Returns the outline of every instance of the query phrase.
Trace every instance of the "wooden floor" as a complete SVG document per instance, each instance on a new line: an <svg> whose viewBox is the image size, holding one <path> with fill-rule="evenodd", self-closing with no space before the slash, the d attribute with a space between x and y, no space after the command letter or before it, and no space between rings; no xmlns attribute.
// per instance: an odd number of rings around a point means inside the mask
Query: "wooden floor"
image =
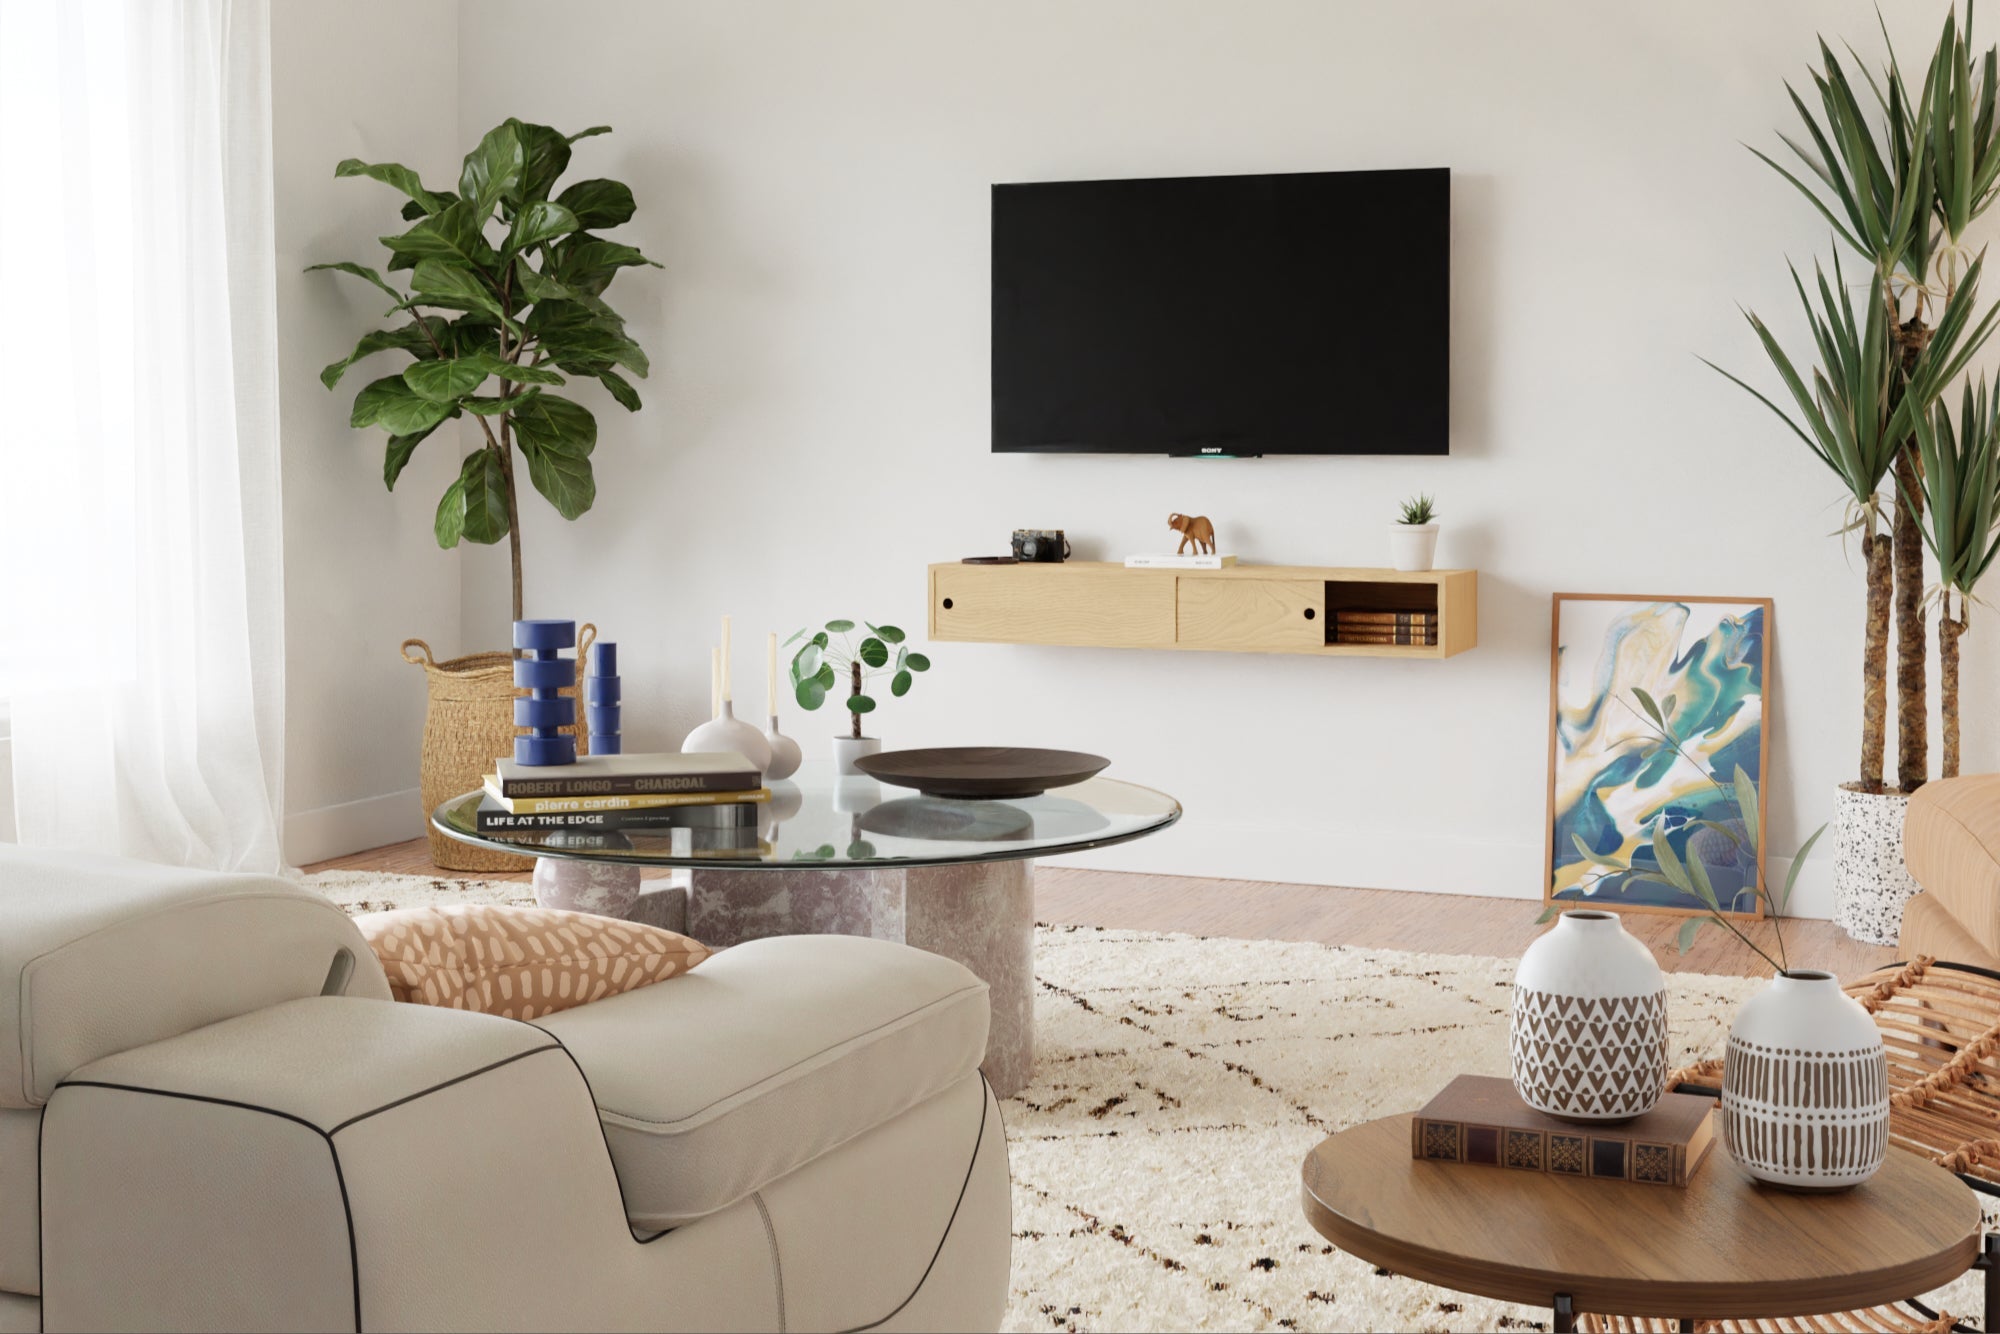
<svg viewBox="0 0 2000 1334"><path fill-rule="evenodd" d="M1071 869L1044 864L1035 869L1037 918L1044 922L1240 938L1313 942L1438 953L1514 957L1545 928L1536 924L1542 906L1519 900ZM1768 971L1764 963L1726 932L1709 927L1686 957L1678 954L1675 941L1681 918L1657 914L1629 914L1624 925L1651 948L1663 969L1756 976ZM1801 919L1784 923L1783 935L1792 966L1824 969L1846 979L1894 960L1893 948L1857 944L1827 921ZM341 869L420 875L460 875L434 868L421 838L305 867L308 872ZM1767 922L1744 925L1761 947L1775 953L1776 926ZM526 873L478 877L526 880Z"/></svg>

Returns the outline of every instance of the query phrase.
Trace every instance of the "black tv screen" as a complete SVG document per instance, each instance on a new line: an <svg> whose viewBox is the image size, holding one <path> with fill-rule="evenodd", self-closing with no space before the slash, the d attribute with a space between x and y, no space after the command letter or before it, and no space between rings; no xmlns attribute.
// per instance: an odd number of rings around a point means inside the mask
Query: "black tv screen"
<svg viewBox="0 0 2000 1334"><path fill-rule="evenodd" d="M996 452L1122 452L1237 456L1291 454L1445 454L1448 450L1449 170L1443 168L995 185L992 194L992 449Z"/></svg>

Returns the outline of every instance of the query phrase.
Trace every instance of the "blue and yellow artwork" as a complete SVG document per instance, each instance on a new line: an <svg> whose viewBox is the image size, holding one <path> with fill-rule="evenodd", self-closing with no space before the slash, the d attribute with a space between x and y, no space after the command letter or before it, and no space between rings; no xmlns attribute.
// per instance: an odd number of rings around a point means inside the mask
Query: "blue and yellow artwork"
<svg viewBox="0 0 2000 1334"><path fill-rule="evenodd" d="M1725 911L1760 915L1756 886L1763 848L1750 838L1736 794L1738 769L1760 793L1766 769L1765 727L1770 601L1557 594L1554 603L1550 817L1546 895L1552 901L1691 912L1703 909L1696 897L1662 881L1654 843L1656 830L1681 862L1699 858Z"/></svg>

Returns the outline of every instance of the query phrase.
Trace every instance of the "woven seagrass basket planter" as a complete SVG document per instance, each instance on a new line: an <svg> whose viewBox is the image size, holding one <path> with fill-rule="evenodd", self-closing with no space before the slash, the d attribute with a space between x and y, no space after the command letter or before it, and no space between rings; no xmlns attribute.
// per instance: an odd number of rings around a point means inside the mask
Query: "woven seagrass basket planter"
<svg viewBox="0 0 2000 1334"><path fill-rule="evenodd" d="M423 639L408 639L400 647L405 660L426 670L428 701L422 745L420 798L433 863L443 869L488 872L528 871L534 859L475 847L444 836L430 825L430 815L442 802L479 788L498 757L512 753L514 737L520 732L513 721L513 701L529 692L513 686L513 655L508 652L486 652L437 661ZM597 633L592 624L580 628L576 658L581 663ZM581 722L562 731L575 736L577 754L588 754L588 735ZM572 684L559 694L575 700L579 689Z"/></svg>

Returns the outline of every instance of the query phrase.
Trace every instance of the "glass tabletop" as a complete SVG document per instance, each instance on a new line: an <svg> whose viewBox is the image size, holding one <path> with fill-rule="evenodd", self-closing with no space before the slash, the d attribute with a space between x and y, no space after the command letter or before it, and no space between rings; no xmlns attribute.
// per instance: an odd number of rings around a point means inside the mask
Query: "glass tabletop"
<svg viewBox="0 0 2000 1334"><path fill-rule="evenodd" d="M1030 797L993 800L935 798L861 777L838 778L830 766L807 766L792 780L771 782L769 801L738 807L686 807L692 827L645 830L562 830L502 836L478 833L474 818L484 793L472 792L445 802L432 814L432 825L444 835L473 846L525 855L702 869L832 869L889 865L939 865L1045 857L1122 843L1167 828L1181 817L1181 805L1163 792L1103 776Z"/></svg>

